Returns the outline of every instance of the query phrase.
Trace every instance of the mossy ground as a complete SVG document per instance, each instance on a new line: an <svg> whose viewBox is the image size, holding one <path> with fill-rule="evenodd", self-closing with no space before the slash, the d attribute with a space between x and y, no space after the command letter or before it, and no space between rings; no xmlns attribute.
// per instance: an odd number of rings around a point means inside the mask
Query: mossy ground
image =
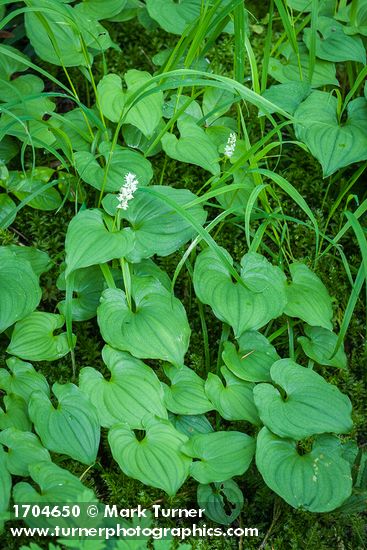
<svg viewBox="0 0 367 550"><path fill-rule="evenodd" d="M315 514L294 510L271 492L264 484L254 466L238 481L245 496L244 509L235 524L259 529L260 537L241 540L207 539L189 540L197 550L229 548L253 549L258 548L281 550L305 549L310 550L358 550L366 547L365 518L361 515ZM55 262L55 267L42 277L43 295L42 307L48 311L56 311L56 304L63 296L55 287L59 264L63 257L65 230L74 210L69 203L56 215L25 208L20 212L14 225L17 232L11 230L0 232L0 244L19 242L45 250ZM196 484L192 481L187 482L173 499L165 498L162 493L125 476L112 459L104 433L102 439L100 460L83 478L84 483L93 489L102 501L128 508L140 504L147 507L158 500L167 507L196 507ZM348 332L345 346L349 359L349 371L325 370L324 374L351 398L354 408L355 434L359 443L364 446L367 442L366 419L367 390L366 385L366 322L363 300L359 301ZM323 178L318 163L302 151L293 147L289 154L286 150L276 170L289 180L307 200L322 227L338 192L336 187L330 190L322 208L321 204L327 183ZM108 69L121 74L132 67L153 71L151 56L174 43L174 38L158 30L149 35L144 33L136 22L124 23L116 37L123 54L107 53ZM186 363L200 374L204 369L202 334L197 304L193 297L192 284L187 271L183 270L176 286L176 293L183 302L188 312L192 330L191 343ZM350 286L341 263L334 251L318 261L317 272L335 298L335 322L339 324L350 293ZM94 320L86 323L76 324L74 328L78 338L76 353L78 367L89 365L102 368L100 353L102 342ZM165 168L164 183L198 190L206 176L201 170L171 161ZM288 224L293 258L309 262L315 234L300 225ZM69 357L56 362L34 365L46 375L50 383L71 381L71 367ZM246 249L242 230L230 224L223 227L219 243L227 247L235 257L240 257ZM233 57L231 39L223 37L213 55L213 69L223 74L229 72ZM216 364L221 327L206 307L205 313L208 330L212 365ZM342 244L353 269L359 268L360 256L356 242L349 234ZM286 196L279 195L284 213L302 219L302 214ZM0 538L2 548L11 549L30 542L24 539L12 540L6 535ZM85 468L76 462L58 458L58 463L80 476ZM171 275L181 255L177 254L161 262ZM329 225L329 234L336 234L343 216L340 212ZM163 156L154 157L155 175L157 181L163 166ZM257 140L258 124L254 116L249 122L249 132L253 127L254 139ZM262 39L254 36L255 53L260 60ZM280 344L280 352L286 355L288 342L285 338ZM361 187L354 191L361 199L365 190ZM42 548L47 548L46 540L37 540ZM6 348L7 337L2 337L2 349ZM75 71L75 78L83 82Z"/></svg>

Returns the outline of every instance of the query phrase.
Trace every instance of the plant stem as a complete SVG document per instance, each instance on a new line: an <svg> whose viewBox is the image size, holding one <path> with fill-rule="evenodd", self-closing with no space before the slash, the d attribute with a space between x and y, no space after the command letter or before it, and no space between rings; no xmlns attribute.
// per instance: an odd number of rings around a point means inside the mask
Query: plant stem
<svg viewBox="0 0 367 550"><path fill-rule="evenodd" d="M122 272L125 292L126 296L126 298L130 311L132 311L132 306L131 285L131 276L129 264L125 259L126 258L121 258L120 260L120 264Z"/></svg>

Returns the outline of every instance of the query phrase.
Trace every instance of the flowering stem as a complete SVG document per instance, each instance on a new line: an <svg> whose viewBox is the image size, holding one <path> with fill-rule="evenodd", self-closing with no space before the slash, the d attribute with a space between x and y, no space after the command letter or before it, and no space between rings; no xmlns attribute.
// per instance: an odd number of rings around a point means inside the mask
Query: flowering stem
<svg viewBox="0 0 367 550"><path fill-rule="evenodd" d="M126 297L126 298L130 311L132 311L132 306L131 285L131 275L130 271L129 264L125 259L126 258L122 258L121 257L120 262L123 278L124 286Z"/></svg>
<svg viewBox="0 0 367 550"><path fill-rule="evenodd" d="M109 267L108 264L99 264L101 270L107 284L108 288L116 288L116 285L112 275Z"/></svg>

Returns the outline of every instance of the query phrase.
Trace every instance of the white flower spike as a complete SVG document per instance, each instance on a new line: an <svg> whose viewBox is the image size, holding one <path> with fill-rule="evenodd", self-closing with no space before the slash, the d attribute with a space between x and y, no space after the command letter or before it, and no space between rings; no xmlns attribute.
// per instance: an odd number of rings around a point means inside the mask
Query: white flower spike
<svg viewBox="0 0 367 550"><path fill-rule="evenodd" d="M117 209L127 210L128 206L128 202L134 198L134 194L138 187L139 182L135 174L129 172L125 175L124 179L125 183L120 189L117 198L119 202L117 206Z"/></svg>
<svg viewBox="0 0 367 550"><path fill-rule="evenodd" d="M224 150L224 154L227 158L231 158L233 155L236 147L236 143L237 137L235 133L231 132L227 141L227 143Z"/></svg>

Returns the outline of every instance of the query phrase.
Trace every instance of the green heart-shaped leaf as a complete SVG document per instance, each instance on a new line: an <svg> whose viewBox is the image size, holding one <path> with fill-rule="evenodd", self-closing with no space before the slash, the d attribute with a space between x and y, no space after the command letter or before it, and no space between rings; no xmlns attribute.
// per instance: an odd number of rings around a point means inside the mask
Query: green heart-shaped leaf
<svg viewBox="0 0 367 550"><path fill-rule="evenodd" d="M6 463L6 454L3 450L2 446L0 444L0 532L2 531L4 523L2 520L3 513L7 511L9 505L12 486L12 481L11 476L7 468Z"/></svg>
<svg viewBox="0 0 367 550"><path fill-rule="evenodd" d="M108 19L120 13L125 6L128 0L110 0L107 2L104 0L84 0L82 4L79 7L79 13L83 13L87 17L91 17L99 20L102 19Z"/></svg>
<svg viewBox="0 0 367 550"><path fill-rule="evenodd" d="M348 36L344 31L344 26L331 17L318 16L316 26L316 56L321 59L334 62L355 61L364 64L366 63L366 54L364 45L360 36ZM310 28L306 28L304 32L304 40L307 47L311 48L312 32Z"/></svg>
<svg viewBox="0 0 367 550"><path fill-rule="evenodd" d="M268 70L270 75L276 80L281 83L296 82L300 82L300 65L302 71L303 81L308 82L307 77L310 71L310 56L306 46L298 41L298 51L296 54L290 45L286 45L280 52L284 55L285 59L274 58L270 57ZM311 84L312 87L319 87L327 85L340 86L336 76L336 68L334 63L322 60L316 58L314 62Z"/></svg>
<svg viewBox="0 0 367 550"><path fill-rule="evenodd" d="M41 444L36 435L30 432L18 430L14 428L8 428L0 433L0 443L7 447L6 460L6 464L9 472L14 475L28 477L29 475L29 466L40 461L51 461L49 453Z"/></svg>
<svg viewBox="0 0 367 550"><path fill-rule="evenodd" d="M64 324L64 317L60 315L36 311L32 313L15 325L7 352L20 358L32 361L54 361L66 355L70 350L66 333L59 334L55 336L53 332L61 328Z"/></svg>
<svg viewBox="0 0 367 550"><path fill-rule="evenodd" d="M14 212L16 205L14 201L5 193L0 193L0 228L5 229L11 225L14 221L16 217L16 212ZM1 150L0 153L1 155Z"/></svg>
<svg viewBox="0 0 367 550"><path fill-rule="evenodd" d="M351 465L342 457L342 445L335 436L327 435L320 436L315 440L311 452L301 455L297 451L297 443L291 440L278 438L265 427L260 432L257 439L256 464L267 485L293 507L298 508L303 508L311 512L328 512L338 507L350 496L352 488Z"/></svg>
<svg viewBox="0 0 367 550"><path fill-rule="evenodd" d="M286 396L284 397L277 388L269 384L259 384L254 389L254 398L261 419L268 428L281 437L290 437L294 439L300 439L327 432L348 433L353 427L351 416L352 407L349 398L340 392L337 387L326 382L321 376L311 369L304 368L290 359L282 359L273 364L270 371L273 382L279 387L284 389Z"/></svg>
<svg viewBox="0 0 367 550"><path fill-rule="evenodd" d="M353 35L360 34L367 37L367 15L366 2L367 1L363 0L353 5L353 13L352 10L352 4L345 5L341 5L336 15L335 14L335 18L348 24L343 26L343 30L346 35Z"/></svg>
<svg viewBox="0 0 367 550"><path fill-rule="evenodd" d="M17 257L30 263L33 271L38 276L50 270L52 266L52 263L47 253L37 249L33 247L13 245L9 245L7 248L17 256Z"/></svg>
<svg viewBox="0 0 367 550"><path fill-rule="evenodd" d="M10 427L13 427L23 431L27 431L32 429L32 425L29 419L28 414L27 404L23 398L14 394L10 394L3 397L6 413L0 406L0 430L4 430Z"/></svg>
<svg viewBox="0 0 367 550"><path fill-rule="evenodd" d="M148 185L153 176L151 163L138 152L127 149L117 145L112 149L110 144L106 142L102 142L99 146L99 151L104 158L104 164L102 167L92 153L86 151L82 151L75 153L74 158L76 169L82 180L98 190L104 189L105 192L117 192L124 183L124 177L129 173L135 174L141 186Z"/></svg>
<svg viewBox="0 0 367 550"><path fill-rule="evenodd" d="M258 332L254 331L244 332L238 339L239 350L230 342L225 342L222 358L229 370L238 378L251 382L257 382L270 381L270 369L273 363L280 358L275 349L270 343L265 336Z"/></svg>
<svg viewBox="0 0 367 550"><path fill-rule="evenodd" d="M260 328L272 319L282 314L286 303L286 281L285 276L279 268L271 265L264 257L256 253L249 253L244 255L241 261L241 278L244 283L232 282L230 271L214 251L208 248L201 252L196 260L193 279L195 291L200 301L211 306L216 316L221 320L231 325L237 338L245 331ZM226 249L220 249L228 261L232 265L233 261Z"/></svg>
<svg viewBox="0 0 367 550"><path fill-rule="evenodd" d="M197 125L191 118L186 116L179 118L177 124L180 134L179 140L173 133L166 133L162 138L162 145L163 149L169 157L179 161L197 165L208 171L214 175L220 175L220 167L218 161L219 155L216 147L202 128Z"/></svg>
<svg viewBox="0 0 367 550"><path fill-rule="evenodd" d="M54 394L57 398L59 403L56 409L44 393L35 392L31 395L29 403L29 415L44 446L54 452L65 454L85 464L91 464L95 462L99 444L100 430L97 413L94 407L85 394L80 391L78 387L70 383L62 385L55 382L52 388Z"/></svg>
<svg viewBox="0 0 367 550"><path fill-rule="evenodd" d="M68 227L65 244L66 256L66 270L65 275L67 276L73 271L77 269L107 262L115 258L120 258L125 256L133 247L133 234L127 229L119 231L109 231L105 225L103 213L97 209L82 210L72 219Z"/></svg>
<svg viewBox="0 0 367 550"><path fill-rule="evenodd" d="M63 114L62 120L59 120L60 128L56 138L59 146L69 152L72 147L72 151L83 151L90 152L95 134L94 133L97 129L96 125L91 114L89 117L85 105L83 109L79 108L76 108ZM59 189L60 187L60 178L68 180L72 175L69 173L63 173L58 171L59 181ZM78 192L78 198L80 200L82 188L77 180Z"/></svg>
<svg viewBox="0 0 367 550"><path fill-rule="evenodd" d="M111 74L104 76L98 85L98 89L101 99L101 107L104 115L110 120L114 122L119 122L124 112L125 103L141 88L148 90L157 89L157 90L145 97L136 99L133 104L126 112L124 118L124 123L133 125L139 129L146 137L150 138L161 120L163 112L163 96L162 92L158 90L156 84L151 85L152 76L147 72L133 69L126 72L124 78L128 88L127 92L122 92L122 80L117 74Z"/></svg>
<svg viewBox="0 0 367 550"><path fill-rule="evenodd" d="M38 56L49 63L66 67L77 66L89 66L93 59L91 52L94 49L100 52L110 47L112 43L106 30L94 17L86 17L82 10L66 5L61 2L55 3L51 0L29 0L29 7L37 9L25 13L25 26L27 35Z"/></svg>
<svg viewBox="0 0 367 550"><path fill-rule="evenodd" d="M72 318L76 321L83 321L91 319L95 317L101 294L105 286L103 275L99 266L90 266L90 267L79 269L75 271L75 275L73 281L73 291L78 296L72 298L71 303ZM59 277L56 284L61 291L66 289L65 272L63 272ZM66 308L65 300L62 300L57 307L64 316Z"/></svg>
<svg viewBox="0 0 367 550"><path fill-rule="evenodd" d="M126 257L129 261L137 262L144 258L148 258L156 254L160 256L168 256L197 234L193 226L169 205L157 196L152 195L138 189L129 205L126 211L121 210L120 218L128 221L135 237L134 248ZM198 197L186 189L176 189L166 186L150 186L155 192L175 202L183 208ZM207 215L201 205L198 205L185 209L196 222L203 226ZM103 206L110 215L115 215L118 200L116 195L107 195L103 201Z"/></svg>
<svg viewBox="0 0 367 550"><path fill-rule="evenodd" d="M57 190L53 187L43 190L42 189L50 179L55 170L45 167L39 167L26 173L14 171L9 172L9 179L5 181L4 187L6 188L7 192L15 195L20 200L26 199L36 191L38 195L26 204L35 209L46 211L57 210L61 205L62 201L60 195Z"/></svg>
<svg viewBox="0 0 367 550"><path fill-rule="evenodd" d="M333 312L331 299L326 288L318 276L309 269L306 265L295 263L290 265L290 270L292 278L292 283L288 286L286 291L288 300L284 311L287 315L301 319L312 326L321 326L332 331L332 321Z"/></svg>
<svg viewBox="0 0 367 550"><path fill-rule="evenodd" d="M9 81L11 76L15 73L26 71L28 68L26 61L29 61L29 58L20 51L13 47L8 45L2 44L0 54L0 73L2 76L2 78L7 78ZM14 53L17 57L15 60L13 56Z"/></svg>
<svg viewBox="0 0 367 550"><path fill-rule="evenodd" d="M42 293L38 282L38 278L34 272L29 262L17 257L8 247L0 247L0 300L1 304L0 315L0 332L2 332L16 322L30 314L38 305L41 299Z"/></svg>
<svg viewBox="0 0 367 550"><path fill-rule="evenodd" d="M44 461L29 465L29 472L32 479L39 486L40 491L36 490L33 486L28 483L22 482L16 484L13 490L13 495L15 503L43 503L47 504L54 503L58 503L63 504L84 502L89 503L95 501L95 496L92 490L85 487L79 479L68 471L58 466L50 461ZM32 517L28 516L27 523L32 522ZM43 515L42 519L43 525L46 519ZM33 522L37 519L33 518ZM61 518L58 518L59 523Z"/></svg>
<svg viewBox="0 0 367 550"><path fill-rule="evenodd" d="M229 421L246 420L256 425L261 424L256 406L254 402L253 393L254 384L239 379L235 376L226 368L222 366L221 371L227 385L224 386L220 378L216 374L209 373L208 378L205 384L205 391L208 397L222 417Z"/></svg>
<svg viewBox="0 0 367 550"><path fill-rule="evenodd" d="M30 363L26 363L15 357L10 357L6 362L11 374L4 368L0 369L0 388L6 391L7 394L15 394L23 398L28 403L31 394L35 391L39 391L48 395L50 394L49 386L47 380L42 374L37 372Z"/></svg>
<svg viewBox="0 0 367 550"><path fill-rule="evenodd" d="M210 87L206 87L203 96L202 106L203 108L203 113L206 117L206 124L211 125L219 118L227 112L233 104L235 99L235 95L225 90L218 88Z"/></svg>
<svg viewBox="0 0 367 550"><path fill-rule="evenodd" d="M225 525L231 524L238 516L242 510L244 501L242 492L234 480L228 480L221 483L217 483L205 485L198 484L197 497L199 507L205 509L205 515L215 522Z"/></svg>
<svg viewBox="0 0 367 550"><path fill-rule="evenodd" d="M184 415L201 414L214 409L213 404L208 400L204 389L205 383L193 370L185 366L176 367L165 365L164 370L166 375L171 381L170 387L163 383L164 391L164 398L165 404L168 410L176 414Z"/></svg>
<svg viewBox="0 0 367 550"><path fill-rule="evenodd" d="M125 352L117 351L105 345L102 352L102 356L111 374L110 378L106 380L101 373L94 369L89 367L82 369L80 375L80 389L87 395L97 411L100 423L104 427L110 427L119 422L125 422L133 429L142 429L142 420L149 412L163 418L167 418L167 412L163 402L163 389L153 370L142 362Z"/></svg>
<svg viewBox="0 0 367 550"><path fill-rule="evenodd" d="M146 417L143 423L145 434L142 440L137 439L135 433L125 424L116 424L109 432L108 439L113 456L125 474L144 483L164 490L168 495L173 496L181 486L188 476L191 460L180 451L181 445L187 441L187 437L178 431L166 420L153 417Z"/></svg>
<svg viewBox="0 0 367 550"><path fill-rule="evenodd" d="M225 481L234 476L243 474L249 467L255 451L255 442L253 438L243 433L234 431L218 432L205 434L195 435L181 448L183 452L189 456L198 460L192 462L190 470L190 474L199 482L205 484Z"/></svg>
<svg viewBox="0 0 367 550"><path fill-rule="evenodd" d="M201 8L201 0L181 0L178 4L172 0L146 0L146 6L150 17L158 22L158 23L165 31L179 35L183 33L188 24L198 17L199 17Z"/></svg>
<svg viewBox="0 0 367 550"><path fill-rule="evenodd" d="M305 143L314 157L321 163L324 177L331 175L339 169L350 164L367 159L367 134L366 130L367 116L367 104L364 98L358 98L349 102L347 108L348 117L345 123L340 123L337 116L338 102L337 98L326 92L314 91L298 108L294 115L297 138Z"/></svg>
<svg viewBox="0 0 367 550"><path fill-rule="evenodd" d="M282 109L291 114L293 114L302 101L304 101L311 92L311 85L307 82L299 81L301 82L289 82L277 85L272 85L264 92L263 96L269 101L278 106Z"/></svg>
<svg viewBox="0 0 367 550"><path fill-rule="evenodd" d="M185 435L190 437L196 434L213 432L214 431L212 426L208 420L204 415L175 415L169 412L169 419L176 429Z"/></svg>
<svg viewBox="0 0 367 550"><path fill-rule="evenodd" d="M347 358L343 346L340 347L334 357L333 354L339 337L334 333L322 327L314 327L306 326L305 329L306 337L300 337L296 340L301 344L304 353L314 361L321 365L332 366L339 368L346 369L347 367Z"/></svg>
<svg viewBox="0 0 367 550"><path fill-rule="evenodd" d="M136 357L141 358L163 359L174 364L182 365L189 344L190 330L184 308L180 301L176 298L157 281L150 281L134 276L132 280L132 295L135 305L134 310L129 309L125 293L119 289L107 289L103 292L100 305L97 311L97 318L103 339L114 348L124 351L128 351Z"/></svg>

